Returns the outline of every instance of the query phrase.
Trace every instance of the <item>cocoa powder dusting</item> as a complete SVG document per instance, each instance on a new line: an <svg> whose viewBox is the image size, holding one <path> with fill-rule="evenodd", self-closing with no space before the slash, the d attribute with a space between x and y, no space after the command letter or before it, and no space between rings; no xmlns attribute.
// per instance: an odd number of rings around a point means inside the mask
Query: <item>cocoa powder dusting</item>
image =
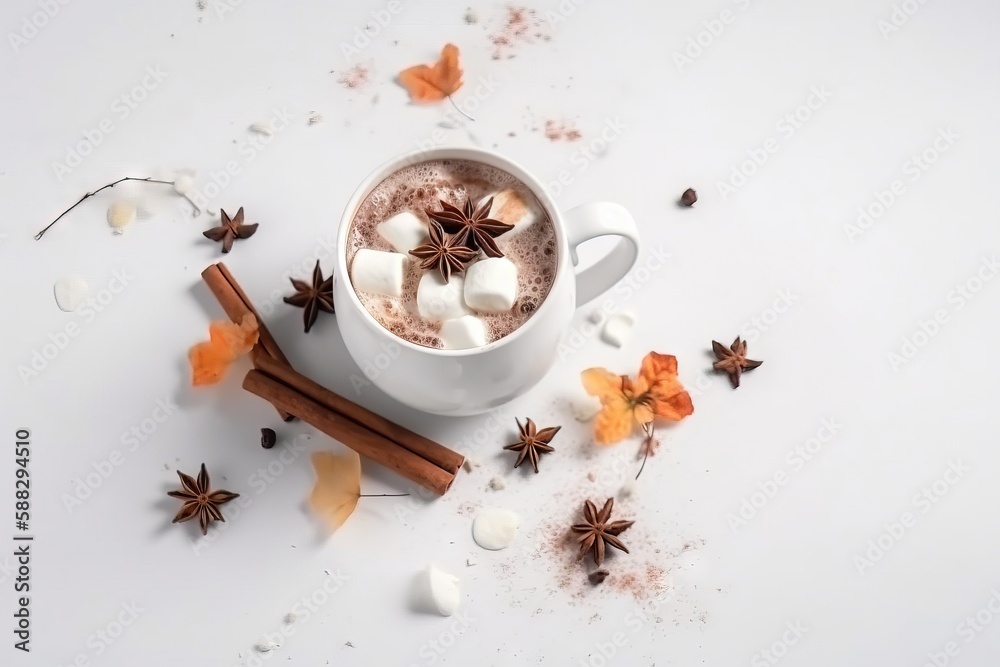
<svg viewBox="0 0 1000 667"><path fill-rule="evenodd" d="M582 138L582 133L571 123L563 121L549 120L545 122L545 137L554 142L563 140L571 142L576 141Z"/></svg>
<svg viewBox="0 0 1000 667"><path fill-rule="evenodd" d="M350 90L358 89L366 85L371 80L371 74L369 69L359 64L344 72L338 79L338 83Z"/></svg>
<svg viewBox="0 0 1000 667"><path fill-rule="evenodd" d="M536 40L549 41L552 37L547 33L548 23L544 19L539 17L536 10L524 7L517 7L509 5L505 8L500 28L490 34L488 38L493 48L492 53L492 59L496 60L515 57L514 51L520 44L536 42Z"/></svg>

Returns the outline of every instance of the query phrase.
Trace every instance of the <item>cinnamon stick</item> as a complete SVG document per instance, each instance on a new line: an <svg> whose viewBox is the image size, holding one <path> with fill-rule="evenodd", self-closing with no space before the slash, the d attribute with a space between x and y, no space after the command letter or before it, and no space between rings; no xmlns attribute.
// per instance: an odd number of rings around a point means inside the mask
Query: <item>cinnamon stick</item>
<svg viewBox="0 0 1000 667"><path fill-rule="evenodd" d="M391 421L335 393L296 371L287 364L283 364L266 355L255 351L252 355L254 367L288 386L330 410L339 413L423 458L454 475L462 466L464 459L462 455L444 446Z"/></svg>
<svg viewBox="0 0 1000 667"><path fill-rule="evenodd" d="M290 365L287 359L247 296L240 287L223 263L219 263L207 266L201 274L204 281L222 307L227 316L234 322L239 323L246 314L254 314L258 324L259 339L254 349L262 348L269 355L285 363ZM286 412L278 409L279 414L283 421L290 421L294 417Z"/></svg>
<svg viewBox="0 0 1000 667"><path fill-rule="evenodd" d="M455 474L438 466L345 416L329 409L284 383L257 370L250 370L244 379L243 388L310 424L330 436L340 441L363 456L387 467L404 477L439 495L444 494L454 481Z"/></svg>

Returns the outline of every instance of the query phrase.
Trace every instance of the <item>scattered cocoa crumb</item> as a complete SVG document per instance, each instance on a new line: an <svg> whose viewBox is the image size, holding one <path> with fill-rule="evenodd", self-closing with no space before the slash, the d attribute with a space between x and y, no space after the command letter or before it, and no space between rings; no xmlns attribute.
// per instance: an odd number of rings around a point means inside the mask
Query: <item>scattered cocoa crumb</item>
<svg viewBox="0 0 1000 667"><path fill-rule="evenodd" d="M358 89L366 85L371 80L371 74L368 68L358 64L345 72L338 78L338 82L346 88L350 90Z"/></svg>
<svg viewBox="0 0 1000 667"><path fill-rule="evenodd" d="M548 24L534 9L509 5L505 9L499 28L489 35L489 40L493 47L492 59L496 60L515 57L514 51L519 44L526 43L531 43L537 40L548 41L552 38L547 32Z"/></svg>
<svg viewBox="0 0 1000 667"><path fill-rule="evenodd" d="M510 137L516 137L516 133L512 131L510 132L509 132L507 136Z"/></svg>
<svg viewBox="0 0 1000 667"><path fill-rule="evenodd" d="M313 126L323 122L323 115L318 112L310 112L307 122L309 126Z"/></svg>
<svg viewBox="0 0 1000 667"><path fill-rule="evenodd" d="M465 23L469 25L473 25L479 22L478 17L470 6L465 14L463 18Z"/></svg>
<svg viewBox="0 0 1000 667"><path fill-rule="evenodd" d="M551 142L563 140L571 142L576 141L582 138L582 133L571 123L561 121L549 120L545 122L545 135Z"/></svg>
<svg viewBox="0 0 1000 667"><path fill-rule="evenodd" d="M587 479L591 482L595 482L597 478L595 473L592 471L587 473Z"/></svg>

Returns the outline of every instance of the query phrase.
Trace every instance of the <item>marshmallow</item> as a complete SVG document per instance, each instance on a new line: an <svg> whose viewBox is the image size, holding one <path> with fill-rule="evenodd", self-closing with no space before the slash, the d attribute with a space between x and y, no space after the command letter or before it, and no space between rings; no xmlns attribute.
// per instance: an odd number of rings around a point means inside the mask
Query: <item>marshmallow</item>
<svg viewBox="0 0 1000 667"><path fill-rule="evenodd" d="M444 349L454 350L471 348L483 346L487 343L486 327L481 319L473 315L468 315L446 321L441 325L440 338Z"/></svg>
<svg viewBox="0 0 1000 667"><path fill-rule="evenodd" d="M418 311L422 318L432 321L441 321L455 319L472 313L466 305L463 299L463 294L465 281L462 276L452 274L448 283L443 280L437 271L428 271L422 276L418 285L416 298Z"/></svg>
<svg viewBox="0 0 1000 667"><path fill-rule="evenodd" d="M515 234L529 227L542 218L542 211L532 195L522 189L514 188L507 188L492 195L494 199L489 216L490 218L515 226L506 234Z"/></svg>
<svg viewBox="0 0 1000 667"><path fill-rule="evenodd" d="M437 613L443 616L451 616L457 609L461 600L461 596L458 578L429 564L426 569L418 575L414 586L413 597L417 607L423 612Z"/></svg>
<svg viewBox="0 0 1000 667"><path fill-rule="evenodd" d="M379 251L368 249L359 249L355 255L351 268L351 282L356 290L396 297L401 296L405 271L409 260L407 256L399 253Z"/></svg>
<svg viewBox="0 0 1000 667"><path fill-rule="evenodd" d="M634 316L630 313L622 313L613 315L606 320L604 327L601 333L601 337L603 341L609 344L620 348L630 339L635 322Z"/></svg>
<svg viewBox="0 0 1000 667"><path fill-rule="evenodd" d="M466 271L464 295L466 305L476 310L490 313L503 312L511 309L516 299L518 283L516 266L508 259L500 257L483 259L471 265Z"/></svg>
<svg viewBox="0 0 1000 667"><path fill-rule="evenodd" d="M406 253L423 243L427 236L427 228L423 221L410 211L404 211L380 223L376 229L380 236L384 239L399 253Z"/></svg>
<svg viewBox="0 0 1000 667"><path fill-rule="evenodd" d="M481 510L474 520L473 525L473 539L482 548L495 551L507 548L512 542L516 534L519 524L519 518L517 514L510 510L492 507L488 507Z"/></svg>

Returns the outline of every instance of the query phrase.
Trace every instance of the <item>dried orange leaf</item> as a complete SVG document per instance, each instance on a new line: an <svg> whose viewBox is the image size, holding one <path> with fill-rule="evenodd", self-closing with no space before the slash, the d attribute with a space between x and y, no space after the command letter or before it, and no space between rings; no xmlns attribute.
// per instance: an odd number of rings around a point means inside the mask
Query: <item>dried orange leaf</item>
<svg viewBox="0 0 1000 667"><path fill-rule="evenodd" d="M443 47L439 60L433 66L425 65L418 65L403 70L399 75L399 81L408 91L412 100L416 102L433 102L442 100L461 88L463 72L459 63L459 49L454 45L449 43Z"/></svg>
<svg viewBox="0 0 1000 667"><path fill-rule="evenodd" d="M191 368L193 386L201 386L215 384L221 380L229 366L239 357L249 352L259 337L257 320L253 314L247 314L238 325L228 321L213 321L209 327L210 341L198 343L189 350L189 361Z"/></svg>
<svg viewBox="0 0 1000 667"><path fill-rule="evenodd" d="M350 451L339 455L323 451L312 453L311 460L317 478L309 499L310 509L326 523L331 532L340 527L354 511L360 498L360 480L361 472L360 457L356 452Z"/></svg>
<svg viewBox="0 0 1000 667"><path fill-rule="evenodd" d="M694 412L690 396L677 378L677 361L675 356L650 352L643 360L639 375L634 381L627 376L618 376L602 368L593 368L583 371L581 378L586 393L600 398L602 407L594 422L594 439L597 444L605 445L616 443L630 436L637 427L648 424L658 417L677 422Z"/></svg>

